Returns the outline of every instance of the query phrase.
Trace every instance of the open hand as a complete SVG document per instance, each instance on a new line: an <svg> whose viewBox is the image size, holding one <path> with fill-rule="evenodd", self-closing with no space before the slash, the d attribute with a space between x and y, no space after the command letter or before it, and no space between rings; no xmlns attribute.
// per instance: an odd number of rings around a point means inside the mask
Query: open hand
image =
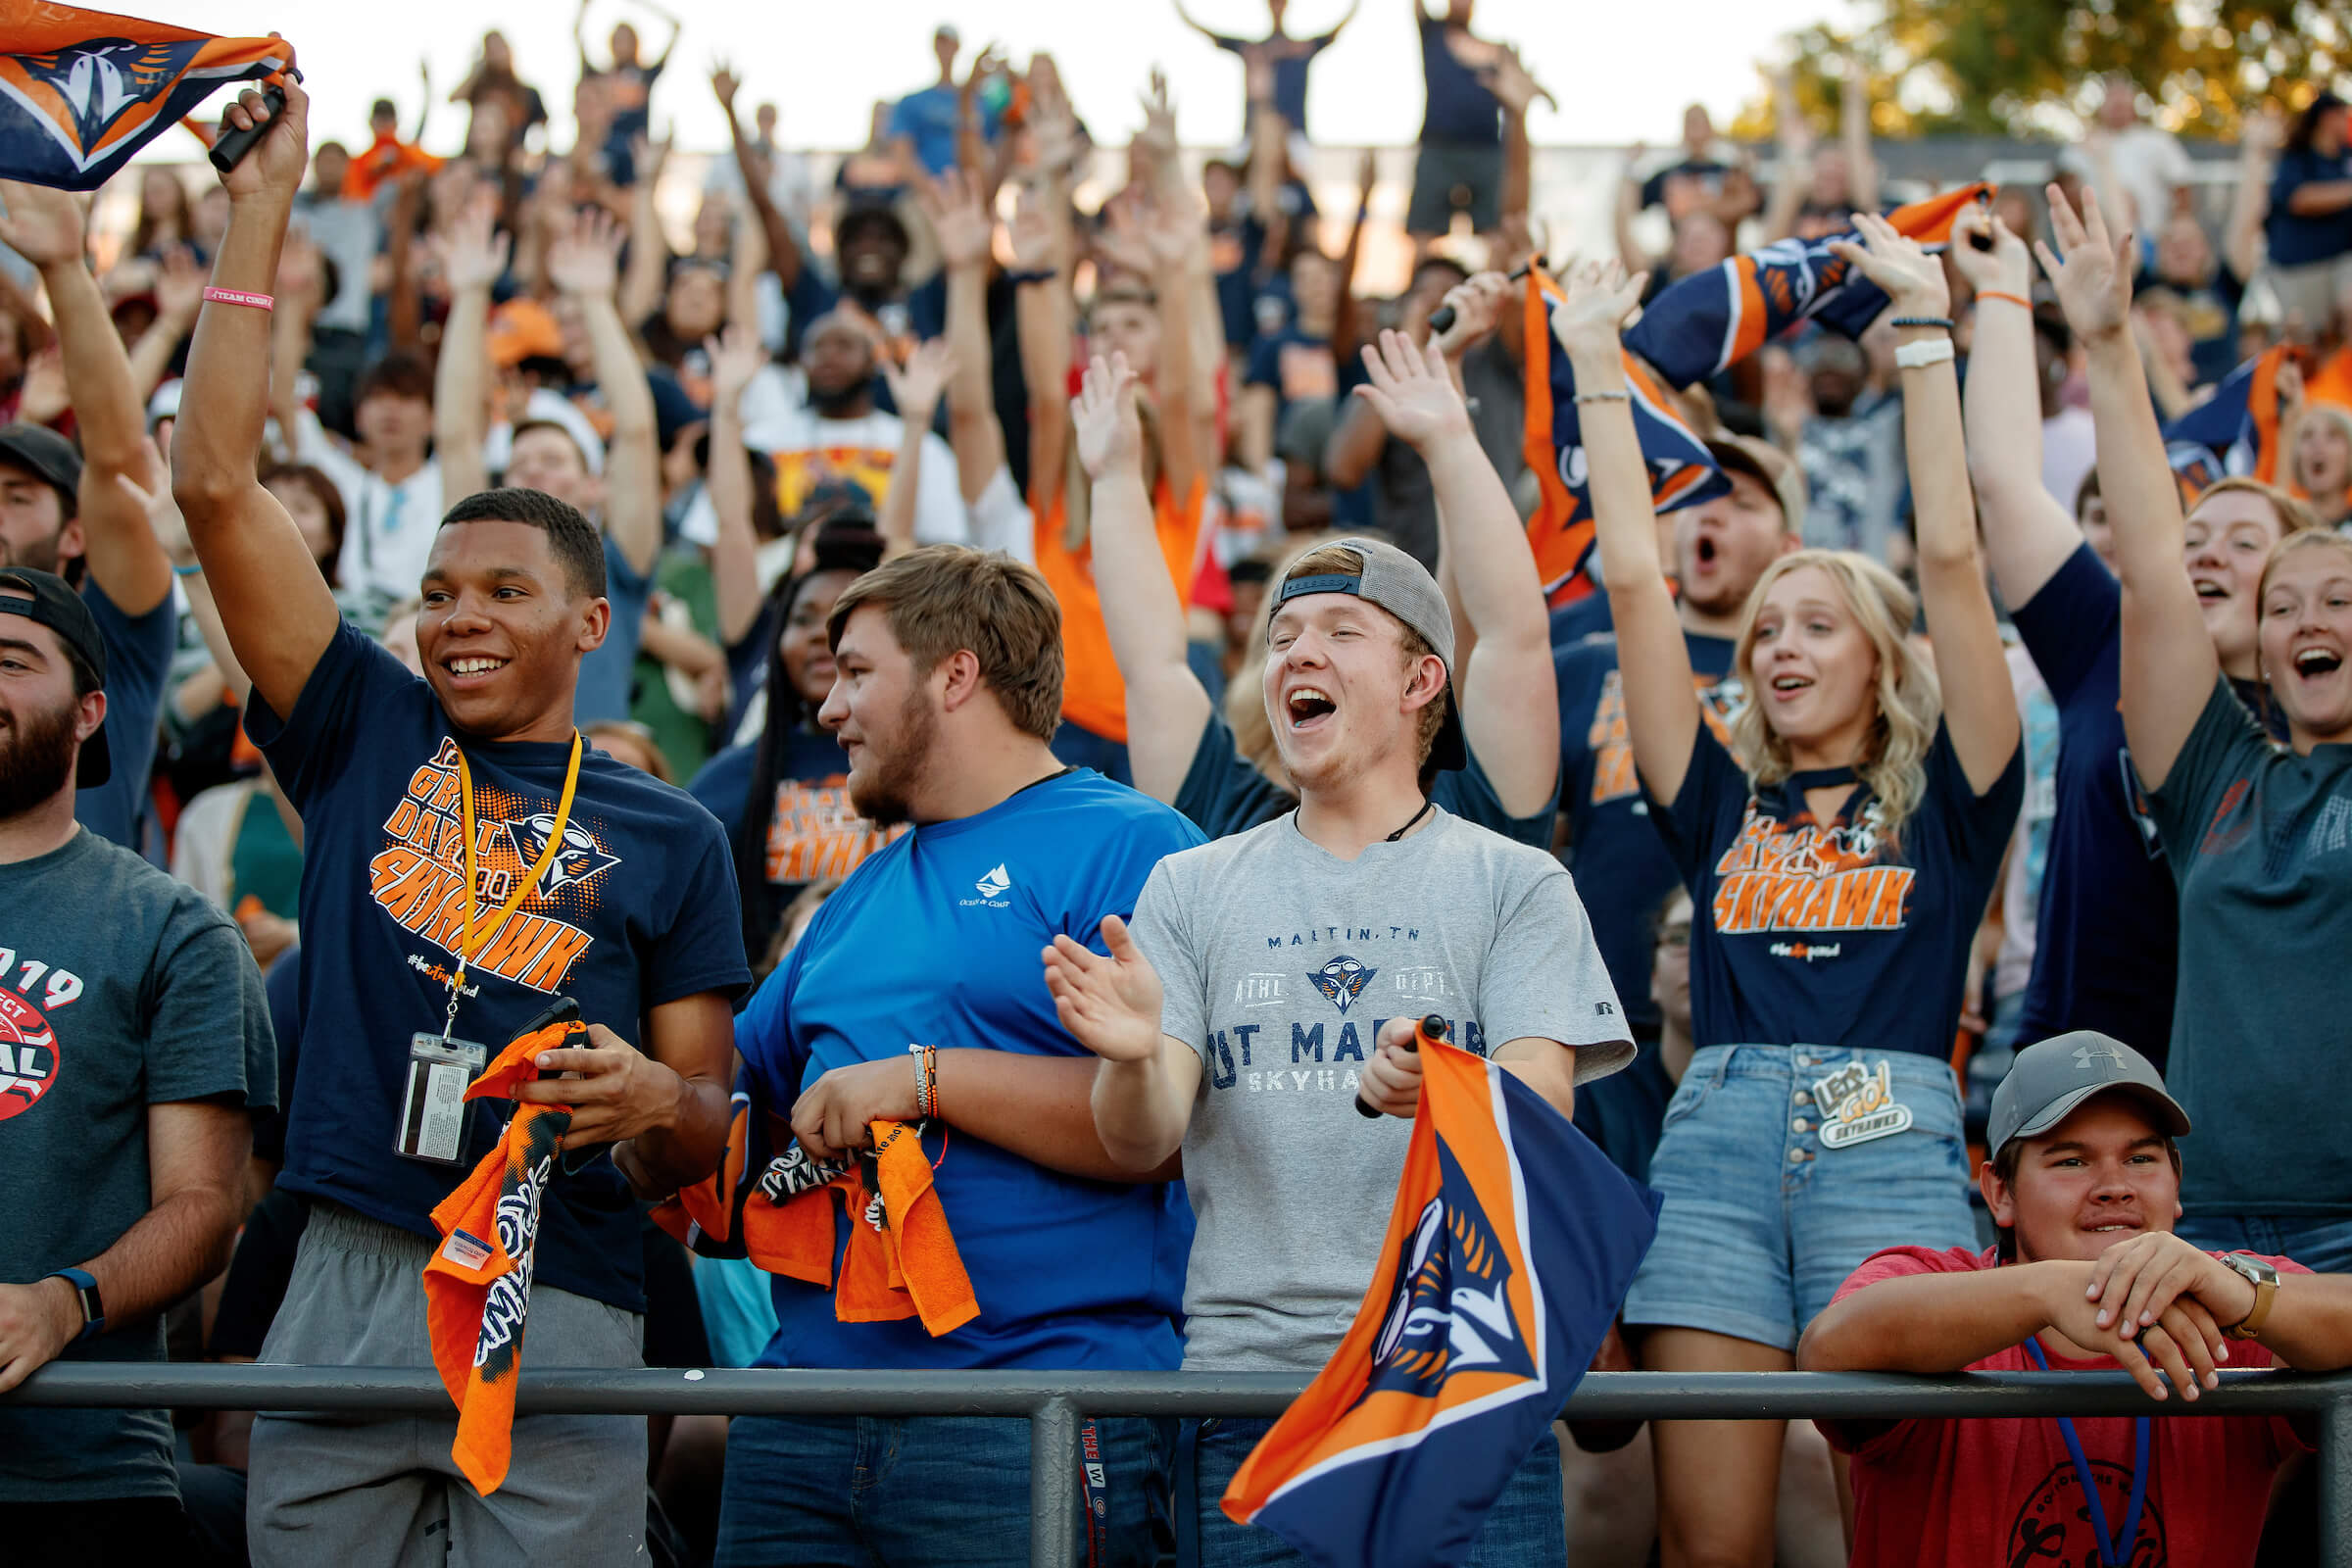
<svg viewBox="0 0 2352 1568"><path fill-rule="evenodd" d="M1622 328L1638 310L1649 274L1645 270L1628 279L1620 263L1613 261L1584 263L1561 278L1562 296L1551 308L1549 319L1555 337L1572 356L1582 352L1601 354L1613 359L1619 354Z"/></svg>
<svg viewBox="0 0 2352 1568"><path fill-rule="evenodd" d="M1080 395L1070 401L1070 415L1080 460L1090 478L1099 481L1114 471L1134 470L1140 477L1142 446L1135 378L1123 353L1115 353L1107 360L1097 354L1083 375Z"/></svg>
<svg viewBox="0 0 2352 1568"><path fill-rule="evenodd" d="M958 169L951 168L936 179L917 187L916 197L940 246L944 263L951 270L983 269L990 258L995 223L983 206L978 188Z"/></svg>
<svg viewBox="0 0 2352 1568"><path fill-rule="evenodd" d="M1057 1017L1071 1035L1099 1056L1111 1061L1144 1061L1155 1057L1163 1047L1161 983L1118 915L1107 915L1100 928L1109 956L1100 956L1063 934L1042 953L1048 989L1054 997Z"/></svg>
<svg viewBox="0 0 2352 1568"><path fill-rule="evenodd" d="M446 231L431 240L445 279L452 293L489 290L507 270L511 250L511 237L496 230L496 203L485 195L472 199Z"/></svg>
<svg viewBox="0 0 2352 1568"><path fill-rule="evenodd" d="M953 350L945 339L930 339L915 346L903 368L897 366L886 353L877 357L878 368L890 391L902 418L917 426L928 426L957 364Z"/></svg>
<svg viewBox="0 0 2352 1568"><path fill-rule="evenodd" d="M767 354L756 331L743 322L729 323L720 334L705 338L704 349L710 364L713 397L713 415L722 409L732 412L746 389L767 362Z"/></svg>
<svg viewBox="0 0 2352 1568"><path fill-rule="evenodd" d="M623 235L614 220L601 210L591 208L580 211L561 229L547 256L547 274L563 293L582 298L612 298L616 287L618 255Z"/></svg>
<svg viewBox="0 0 2352 1568"><path fill-rule="evenodd" d="M2132 272L2127 263L2132 237L2128 229L2120 238L2112 237L2093 194L2085 189L2080 215L2055 183L2046 188L2051 223L2062 248L2057 253L2037 238L2034 245L2035 255L2052 283L2070 328L2085 340L2111 340L2124 332L2129 323Z"/></svg>
<svg viewBox="0 0 2352 1568"><path fill-rule="evenodd" d="M82 262L85 225L81 208L71 192L13 180L0 180L0 203L5 203L6 213L0 216L0 239L39 270Z"/></svg>
<svg viewBox="0 0 2352 1568"><path fill-rule="evenodd" d="M179 335L184 335L200 311L207 274L187 246L175 246L166 253L156 274L154 286L159 318L172 325ZM295 231L289 231L288 240L292 240Z"/></svg>
<svg viewBox="0 0 2352 1568"><path fill-rule="evenodd" d="M1877 214L1857 213L1853 219L1861 240L1831 240L1830 251L1853 266L1887 294L1895 316L1943 317L1949 309L1949 289L1940 261Z"/></svg>
<svg viewBox="0 0 2352 1568"><path fill-rule="evenodd" d="M1471 426L1467 408L1449 376L1443 352L1434 341L1417 349L1402 333L1387 329L1376 346L1367 345L1361 353L1370 380L1356 388L1356 394L1371 404L1392 435L1422 451L1449 437L1469 434Z"/></svg>
<svg viewBox="0 0 2352 1568"><path fill-rule="evenodd" d="M1175 110L1169 95L1167 79L1163 71L1154 65L1151 74L1148 92L1140 99L1145 112L1145 125L1135 138L1135 145L1156 158L1172 157L1178 149Z"/></svg>
<svg viewBox="0 0 2352 1568"><path fill-rule="evenodd" d="M710 79L716 100L731 118L734 111L734 103L740 87L740 81L729 62L722 59L713 62Z"/></svg>

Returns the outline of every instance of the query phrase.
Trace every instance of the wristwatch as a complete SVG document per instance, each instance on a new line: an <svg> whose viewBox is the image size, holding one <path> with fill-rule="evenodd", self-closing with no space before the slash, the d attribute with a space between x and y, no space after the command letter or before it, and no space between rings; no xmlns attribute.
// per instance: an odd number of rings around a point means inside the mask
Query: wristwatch
<svg viewBox="0 0 2352 1568"><path fill-rule="evenodd" d="M82 1314L83 1323L76 1340L86 1340L104 1332L105 1316L97 1281L88 1271L74 1266L54 1271L44 1278L60 1278L66 1280L74 1290Z"/></svg>
<svg viewBox="0 0 2352 1568"><path fill-rule="evenodd" d="M2241 1252L2222 1254L2218 1260L2255 1288L2255 1301L2252 1308L2240 1322L2224 1329L2225 1338L2234 1341L2249 1341L2258 1336L2273 1305L2278 1287L2278 1274L2274 1266L2260 1257Z"/></svg>

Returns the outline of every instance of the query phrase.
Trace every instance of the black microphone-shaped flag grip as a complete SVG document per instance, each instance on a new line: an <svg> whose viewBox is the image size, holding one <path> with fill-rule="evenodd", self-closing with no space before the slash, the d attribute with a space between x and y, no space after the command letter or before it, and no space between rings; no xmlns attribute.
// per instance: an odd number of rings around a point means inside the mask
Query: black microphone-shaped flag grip
<svg viewBox="0 0 2352 1568"><path fill-rule="evenodd" d="M1427 1046L1445 1042L1449 1030L1447 1022L1440 1015L1433 1013L1417 1020L1413 1036L1406 1049L1417 1053ZM1358 1113L1367 1118L1376 1118L1383 1113L1370 1104L1359 1093L1354 1104Z"/></svg>

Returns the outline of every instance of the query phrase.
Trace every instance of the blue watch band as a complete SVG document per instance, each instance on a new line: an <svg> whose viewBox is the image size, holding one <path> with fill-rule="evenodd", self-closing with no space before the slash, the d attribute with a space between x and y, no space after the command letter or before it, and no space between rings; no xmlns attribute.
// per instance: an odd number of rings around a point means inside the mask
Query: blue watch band
<svg viewBox="0 0 2352 1568"><path fill-rule="evenodd" d="M85 1340L103 1332L105 1325L103 1307L96 1280L88 1271L77 1267L69 1267L56 1270L44 1278L63 1278L73 1286L83 1314L84 1322L75 1340Z"/></svg>

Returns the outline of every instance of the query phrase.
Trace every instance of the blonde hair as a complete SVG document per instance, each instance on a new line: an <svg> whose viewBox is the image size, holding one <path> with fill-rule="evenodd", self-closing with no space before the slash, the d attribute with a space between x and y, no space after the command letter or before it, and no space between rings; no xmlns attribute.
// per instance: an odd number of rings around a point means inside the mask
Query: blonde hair
<svg viewBox="0 0 2352 1568"><path fill-rule="evenodd" d="M2273 510L2280 543L2296 534L2325 526L2309 506L2283 488L2246 475L2233 475L2219 480L2198 492L2183 517L2190 516L2210 499L2222 495L2240 493L2255 495L2269 503Z"/></svg>
<svg viewBox="0 0 2352 1568"><path fill-rule="evenodd" d="M1276 590L1266 597L1269 607L1280 600L1280 587L1297 577L1320 575L1358 575L1366 565L1361 552L1337 544L1323 544L1311 548L1295 557L1272 582ZM1416 766L1426 766L1446 712L1446 693L1441 689L1440 695L1416 711L1415 754ZM1407 668L1435 652L1426 639L1399 619L1398 626L1403 666ZM1268 735L1271 740L1272 724L1268 714Z"/></svg>
<svg viewBox="0 0 2352 1568"><path fill-rule="evenodd" d="M1270 576L1245 651L1244 662L1227 684L1223 700L1224 716L1235 737L1236 751L1274 785L1294 795L1297 789L1280 760L1272 719L1265 707L1262 688L1272 615L1279 603L1280 584L1288 580L1310 556L1346 537L1378 537L1366 529L1348 532L1332 530L1305 537L1284 558Z"/></svg>
<svg viewBox="0 0 2352 1568"><path fill-rule="evenodd" d="M2326 527L2316 526L2287 533L2273 547L2263 568L2258 589L2257 613L2259 622L2261 601L2265 600L2275 572L2284 558L2298 551L2324 548L2337 550L2352 559L2352 538Z"/></svg>
<svg viewBox="0 0 2352 1568"><path fill-rule="evenodd" d="M2352 448L2352 412L2327 403L2311 402L2305 406L2294 450L2288 454L2289 476L2296 486L2309 490L2301 471L2301 432L2314 422L2323 420L2333 426L2348 448Z"/></svg>
<svg viewBox="0 0 2352 1568"><path fill-rule="evenodd" d="M1911 637L1917 617L1917 599L1889 570L1864 555L1846 551L1804 549L1780 557L1767 569L1747 598L1736 646L1734 669L1751 695L1730 719L1732 751L1748 765L1751 786L1762 787L1785 782L1795 770L1788 744L1766 723L1753 665L1757 619L1770 588L1784 576L1811 566L1829 576L1878 657L1874 719L1852 767L1880 804L1883 828L1892 835L1918 808L1925 793L1925 764L1940 716L1940 694L1934 668Z"/></svg>

